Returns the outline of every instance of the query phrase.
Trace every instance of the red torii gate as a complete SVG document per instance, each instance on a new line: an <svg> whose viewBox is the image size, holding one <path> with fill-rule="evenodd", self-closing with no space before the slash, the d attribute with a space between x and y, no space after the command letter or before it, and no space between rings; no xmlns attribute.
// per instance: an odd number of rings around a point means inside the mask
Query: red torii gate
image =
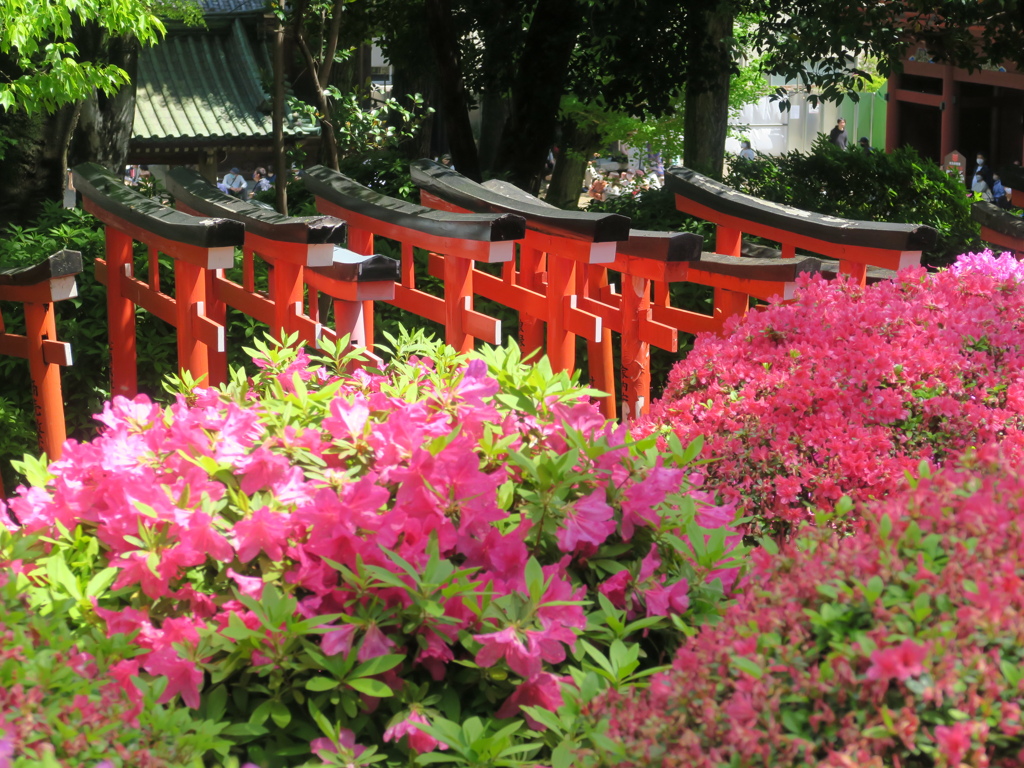
<svg viewBox="0 0 1024 768"><path fill-rule="evenodd" d="M82 257L79 251L63 250L32 266L0 271L0 301L23 304L25 323L25 334L10 333L0 314L0 354L27 359L29 367L40 448L52 460L60 459L66 431L59 367L72 365L71 345L57 340L54 303L77 296L76 275L82 271ZM0 482L0 496L4 493Z"/></svg>
<svg viewBox="0 0 1024 768"><path fill-rule="evenodd" d="M506 215L451 215L381 195L324 166L315 166L305 171L306 186L316 195L318 211L346 219L349 230L349 247L357 253L372 253L374 235L400 241L402 250L401 281L389 303L444 325L447 343L462 353L470 351L474 337L493 344L500 344L500 322L473 309L474 277L473 262L500 263L513 259L513 243L525 235L525 223L521 217ZM444 299L416 289L413 248L446 254L444 273Z"/></svg>
<svg viewBox="0 0 1024 768"><path fill-rule="evenodd" d="M675 195L678 210L716 224L716 252L741 257L744 233L781 243L782 258L794 258L797 248L838 260L840 273L848 275L861 285L865 285L868 265L893 270L920 264L922 250L936 243L937 230L925 225L860 221L814 213L753 197L680 166L666 171L665 184ZM727 304L734 300L724 293L720 298L716 290L716 303Z"/></svg>
<svg viewBox="0 0 1024 768"><path fill-rule="evenodd" d="M107 287L112 386L112 394L134 396L137 390L135 306L142 306L177 329L178 362L181 369L189 371L196 380L210 384L210 350L222 355L226 350L224 323L207 315L209 297L207 271L233 266L235 248L243 244L244 225L228 219L198 218L169 208L141 195L94 162L74 167L75 188L83 195L83 207L105 224L106 258L96 260L96 279ZM175 288L173 297L161 291L158 262L161 251L173 259ZM134 277L134 240L145 244L149 251L148 283Z"/></svg>
<svg viewBox="0 0 1024 768"><path fill-rule="evenodd" d="M179 209L197 215L218 216L235 220L246 225L243 252L243 284L239 285L218 272L209 274L212 312L223 319L226 306L231 306L268 325L274 333L298 334L303 343L315 345L321 335L334 340L347 335L353 347L372 347L372 311L366 314L363 309L374 300L391 300L394 296L399 270L396 260L373 254L356 254L339 246L345 239L346 222L327 216L303 217L284 216L271 209L224 194L191 169L177 167L168 174L167 183ZM259 295L255 290L255 255L260 256L270 267L269 283L270 297ZM334 300L335 332L322 328L319 319L319 292ZM308 313L303 310L307 287L309 291Z"/></svg>
<svg viewBox="0 0 1024 768"><path fill-rule="evenodd" d="M616 242L629 236L629 218L620 215L562 211L517 190L522 197L516 200L505 199L446 167L428 160L411 163L412 179L420 188L421 202L435 209L465 214L486 212L522 216L526 221L526 233L519 247L519 270L512 258L504 265L501 279L483 273L477 276L480 295L518 310L520 317L520 347L525 358L543 348L554 369L570 370L575 367L575 336L587 338L589 349L602 344L605 334L600 315L581 308L579 286L586 283L592 265L608 264L615 259Z"/></svg>
<svg viewBox="0 0 1024 768"><path fill-rule="evenodd" d="M601 319L600 338L587 341L591 382L604 391L614 393L613 355L610 330L622 334L622 385L624 414L635 416L647 411L650 401L650 344L676 352L676 330L695 332L720 329L729 315L746 311L749 296L766 299L773 295L790 295L797 272L818 270L816 259L799 259L783 263L767 260L744 260L741 264L730 257L701 253L702 238L694 234L620 230L629 219L617 215L562 211L505 182L493 180L480 185L439 164L422 159L411 166L413 180L419 185L423 202L445 210L511 212L527 218L527 244L534 243L550 265L564 258L557 247L573 253L591 230L608 239L613 232L619 241L602 243L603 248L613 247L612 259L603 254L599 261L579 268L571 285L555 284L553 291L550 275L535 272L533 255L521 247L520 269L516 272L514 263L507 264L502 279L480 273L475 277L479 294L519 310L522 323L546 319L539 309L560 303ZM669 282L686 281L732 290L739 300L709 316L669 306ZM608 269L622 273L622 293L617 295L609 285ZM602 411L610 418L617 414L613 395L602 399ZM549 357L567 371L573 364L550 354L551 328L549 319ZM522 282L532 281L537 290L524 289ZM524 353L532 350L523 338ZM572 291L568 297L558 291Z"/></svg>
<svg viewBox="0 0 1024 768"><path fill-rule="evenodd" d="M106 224L107 259L97 259L97 279L108 287L113 393L134 395L137 390L134 307L141 306L177 328L179 367L213 386L226 380L225 315L229 304L276 329L297 330L304 341L314 344L322 332L318 321L302 312L303 278L315 286L311 305L316 306L315 291L323 291L335 298L340 333L329 333L335 339L344 334L361 336L364 324L355 322L366 299L392 297L398 263L379 256L356 256L332 243L344 234L343 222L318 218L303 220L280 215L232 198L223 209L232 218L202 218L168 208L128 187L100 166L88 164L75 168L75 178L86 208ZM218 208L220 193L201 180L198 187L187 173L182 176L191 189L178 188L195 206ZM252 257L257 248L275 271L271 281L272 299L255 293ZM149 282L133 277L133 239L149 246ZM175 295L161 291L157 260L162 251L174 260ZM221 271L234 265L235 246L243 246L250 245L243 271L243 287L224 277ZM303 267L302 262L311 260L327 266ZM357 313L345 312L345 305L355 305ZM246 226L254 230L247 242Z"/></svg>

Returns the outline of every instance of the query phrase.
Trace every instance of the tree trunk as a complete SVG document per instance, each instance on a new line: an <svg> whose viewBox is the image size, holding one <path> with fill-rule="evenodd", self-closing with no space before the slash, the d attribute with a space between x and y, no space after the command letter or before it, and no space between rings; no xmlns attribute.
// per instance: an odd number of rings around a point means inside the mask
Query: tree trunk
<svg viewBox="0 0 1024 768"><path fill-rule="evenodd" d="M476 181L482 181L480 163L469 117L469 102L461 72L457 40L451 22L452 13L449 0L426 0L425 6L428 34L432 44L439 74L441 112L445 122L453 163L460 173Z"/></svg>
<svg viewBox="0 0 1024 768"><path fill-rule="evenodd" d="M394 64L391 96L404 106L408 106L408 97L418 93L424 97L424 105L417 109L416 113L420 120L418 127L413 137L402 142L399 146L399 152L405 157L414 160L430 156L433 122L431 116L426 113L426 106L433 101L433 79L430 75L430 70L426 70L422 67L414 68ZM396 128L400 127L400 120L393 123Z"/></svg>
<svg viewBox="0 0 1024 768"><path fill-rule="evenodd" d="M4 147L0 167L0 227L10 224L26 225L38 216L42 203L48 200L57 201L62 200L68 162L68 148L71 134L77 121L80 105L65 105L54 114L29 116L21 112L0 111L0 135L13 142Z"/></svg>
<svg viewBox="0 0 1024 768"><path fill-rule="evenodd" d="M685 93L684 140L684 163L688 168L716 178L722 177L728 121L728 105L730 76L733 66L732 43L733 13L729 2L720 2L694 13L689 32L690 50L689 61L702 62L701 73L687 79Z"/></svg>
<svg viewBox="0 0 1024 768"><path fill-rule="evenodd" d="M36 218L44 200L62 200L68 166L88 161L97 162L119 174L126 160L134 113L135 94L133 85L127 85L111 98L99 93L85 102L67 105L52 114L29 116L15 111L0 111L0 134L14 141L1 153L0 162L0 225L12 223L24 225ZM121 67L134 79L137 69L139 44L135 38L110 38L94 25L76 27L75 39L83 59L113 63ZM5 63L0 70L13 71Z"/></svg>
<svg viewBox="0 0 1024 768"><path fill-rule="evenodd" d="M294 26L295 38L298 44L309 75L312 81L317 107L320 113L321 135L321 152L323 163L334 170L339 170L339 156L330 101L326 93L328 81L320 79L322 75L330 76L331 62L321 61L322 68L318 66L309 45L305 28L305 14L308 6L307 2L300 2L294 9ZM330 30L324 35L327 39L322 41L327 48L336 50L338 36L340 29L339 24L333 24L333 16ZM341 0L336 0L335 7L341 6ZM337 17L340 21L340 10Z"/></svg>
<svg viewBox="0 0 1024 768"><path fill-rule="evenodd" d="M508 97L504 94L491 92L485 92L481 98L481 121L479 149L481 167L486 174L493 175L494 170L503 133L510 115L510 106Z"/></svg>
<svg viewBox="0 0 1024 768"><path fill-rule="evenodd" d="M503 134L496 167L497 174L506 176L512 183L534 194L538 192L547 154L553 142L570 61L584 19L578 0L538 0L526 38L513 89L511 119Z"/></svg>
<svg viewBox="0 0 1024 768"><path fill-rule="evenodd" d="M284 137L285 83L284 26L279 20L273 29L273 78L272 115L273 147L275 178L275 201L278 212L288 216L287 188L290 177L290 171L287 160Z"/></svg>
<svg viewBox="0 0 1024 768"><path fill-rule="evenodd" d="M105 43L108 61L126 70L131 81L110 98L99 91L83 103L76 130L73 136L69 153L69 165L73 166L83 162L95 162L105 167L119 177L126 163L133 126L136 101L136 85L140 45L136 37L110 38Z"/></svg>
<svg viewBox="0 0 1024 768"><path fill-rule="evenodd" d="M546 194L546 201L560 208L577 209L588 160L594 152L600 148L600 138L595 131L590 130L570 119L562 121L562 131L561 152L556 162L551 181Z"/></svg>

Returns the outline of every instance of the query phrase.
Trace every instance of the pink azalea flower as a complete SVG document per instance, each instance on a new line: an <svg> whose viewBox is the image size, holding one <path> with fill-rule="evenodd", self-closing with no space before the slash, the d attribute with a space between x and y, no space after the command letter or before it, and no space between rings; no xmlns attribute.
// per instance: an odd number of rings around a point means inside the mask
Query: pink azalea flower
<svg viewBox="0 0 1024 768"><path fill-rule="evenodd" d="M448 745L439 741L419 728L417 724L429 725L429 721L421 712L413 710L403 719L396 721L386 729L383 735L383 741L399 741L403 736L408 736L408 745L411 751L418 753L430 752L438 748L443 751L448 749Z"/></svg>
<svg viewBox="0 0 1024 768"><path fill-rule="evenodd" d="M223 562L230 562L234 556L234 552L230 544L213 526L211 516L204 512L194 512L189 519L187 532L184 542L190 547L204 556L208 555L214 559Z"/></svg>
<svg viewBox="0 0 1024 768"><path fill-rule="evenodd" d="M228 568L225 573L236 583L239 593L245 596L259 600L262 595L264 583L262 578L245 576L238 574L235 570Z"/></svg>
<svg viewBox="0 0 1024 768"><path fill-rule="evenodd" d="M234 528L238 558L243 563L252 560L262 550L272 561L280 561L283 556L283 547L286 542L287 526L287 518L283 515L272 512L266 507L261 507L248 518L238 521Z"/></svg>
<svg viewBox="0 0 1024 768"><path fill-rule="evenodd" d="M946 759L949 766L958 766L970 748L973 724L962 720L950 726L936 726L935 731L935 739L941 753Z"/></svg>
<svg viewBox="0 0 1024 768"><path fill-rule="evenodd" d="M494 633L474 635L474 639L481 643L483 647L478 652L475 658L475 663L483 668L491 667L504 657L510 669L525 679L530 679L541 672L540 648L535 646L529 649L519 637L514 627L509 627Z"/></svg>
<svg viewBox="0 0 1024 768"><path fill-rule="evenodd" d="M913 676L920 676L923 672L923 663L928 651L928 645L921 645L907 638L898 646L875 649L871 655L871 666L867 669L866 677L870 680L888 680L894 678L901 681Z"/></svg>
<svg viewBox="0 0 1024 768"><path fill-rule="evenodd" d="M332 400L329 409L331 415L323 420L323 428L328 434L335 435L348 439L358 438L364 435L370 412L366 398L358 394L350 403L339 397Z"/></svg>
<svg viewBox="0 0 1024 768"><path fill-rule="evenodd" d="M346 656L351 650L353 643L355 632L357 628L355 624L346 624L324 634L321 643L321 647L324 653L330 656L341 654Z"/></svg>
<svg viewBox="0 0 1024 768"><path fill-rule="evenodd" d="M499 718L506 718L514 716L520 712L523 706L539 706L551 711L555 711L565 703L560 689L563 682L569 682L569 678L562 678L548 672L541 672L532 678L519 684L514 691L505 701L495 714ZM524 711L524 717L531 728L539 730L545 727Z"/></svg>
<svg viewBox="0 0 1024 768"><path fill-rule="evenodd" d="M643 593L646 605L647 616L667 616L671 613L680 614L685 613L689 606L689 599L688 594L689 588L687 579L683 578L673 584L666 586L662 583L648 589Z"/></svg>
<svg viewBox="0 0 1024 768"><path fill-rule="evenodd" d="M283 477L290 470L290 462L287 456L275 453L264 446L259 446L241 462L238 471L242 476L240 487L243 493L250 496L259 490L269 487Z"/></svg>
<svg viewBox="0 0 1024 768"><path fill-rule="evenodd" d="M366 628L363 640L357 653L357 658L361 663L373 658L391 653L395 645L394 641L384 634L375 622L370 622Z"/></svg>
<svg viewBox="0 0 1024 768"><path fill-rule="evenodd" d="M631 577L628 570L622 570L599 584L597 589L607 597L614 607L624 609L626 606L626 591L629 586Z"/></svg>
<svg viewBox="0 0 1024 768"><path fill-rule="evenodd" d="M606 503L605 490L601 487L574 502L566 508L564 522L557 532L556 537L563 552L575 552L581 543L599 546L615 531L614 510Z"/></svg>
<svg viewBox="0 0 1024 768"><path fill-rule="evenodd" d="M353 757L357 757L365 751L365 747L356 743L354 732L348 729L341 729L339 734L337 747L329 738L321 737L314 739L310 742L310 748L313 754L322 759L326 759L330 755L339 754L338 747L352 754Z"/></svg>
<svg viewBox="0 0 1024 768"><path fill-rule="evenodd" d="M166 676L168 683L158 703L167 703L180 693L184 703L195 710L200 704L200 689L203 683L204 673L195 662L180 658L172 647L167 646L149 654L143 662L143 666L149 674Z"/></svg>

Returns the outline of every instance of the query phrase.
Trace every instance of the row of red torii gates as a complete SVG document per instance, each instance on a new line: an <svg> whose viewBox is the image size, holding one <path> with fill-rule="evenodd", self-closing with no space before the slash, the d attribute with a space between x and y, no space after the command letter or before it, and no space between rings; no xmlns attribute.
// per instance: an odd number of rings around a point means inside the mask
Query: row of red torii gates
<svg viewBox="0 0 1024 768"><path fill-rule="evenodd" d="M385 302L444 325L447 344L464 353L478 340L500 344L500 322L474 309L474 297L483 297L518 311L519 340L524 356L543 350L555 369L574 369L576 335L587 339L590 382L599 390L615 393L613 334L619 336L622 417L644 414L650 403L650 346L677 351L677 332L719 332L729 317L747 312L751 298L791 297L798 274L822 270L820 259L795 253L798 249L838 261L838 271L864 285L869 266L893 270L919 263L922 250L934 242L936 231L926 226L851 221L807 212L753 198L686 169L672 169L665 177L679 210L716 224L715 253L704 252L702 238L690 233L632 230L628 218L616 214L562 211L503 182L476 183L443 166L422 159L411 166L422 206L386 197L320 165L304 172L322 217L293 218L223 194L189 168L172 169L167 183L178 210L138 194L100 166L88 163L73 170L84 205L105 227L105 257L96 260L95 277L107 286L112 394L137 394L135 307L145 308L176 328L179 368L214 386L227 380L226 315L229 306L266 324L275 335L296 333L304 344L349 336L351 346L372 347L374 302ZM24 304L26 334L7 333L0 318L0 353L29 359L42 451L58 459L65 436L59 367L71 363L69 346L57 340L52 303L74 295L75 274L82 269L80 254L65 251L30 269L0 273L0 300ZM714 288L714 309L710 316L670 305L670 284L682 280ZM443 281L442 297L418 289L414 248L429 251L428 270ZM781 244L773 259L742 254L767 250L743 245L746 234ZM401 243L400 261L374 254L375 236ZM161 286L157 259L163 253L173 261L173 292ZM147 280L136 278L135 242L148 251ZM268 265L269 292L256 291L256 258ZM320 323L321 294L333 303L334 329ZM236 249L242 252L242 283L231 281L223 271L235 265ZM1003 236L1024 256L1024 233L1011 228ZM604 414L613 419L620 411L613 393L600 400ZM500 276L477 268L477 263L502 265Z"/></svg>

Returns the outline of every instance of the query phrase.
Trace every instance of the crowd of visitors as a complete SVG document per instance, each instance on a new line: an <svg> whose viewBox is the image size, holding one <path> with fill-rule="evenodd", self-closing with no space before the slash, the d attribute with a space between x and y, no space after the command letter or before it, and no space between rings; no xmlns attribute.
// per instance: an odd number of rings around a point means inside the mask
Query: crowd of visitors
<svg viewBox="0 0 1024 768"><path fill-rule="evenodd" d="M582 191L588 198L601 201L627 194L637 194L641 191L649 189L659 189L663 185L664 171L654 167L646 170L641 168L602 171L594 162L590 162L587 167Z"/></svg>

